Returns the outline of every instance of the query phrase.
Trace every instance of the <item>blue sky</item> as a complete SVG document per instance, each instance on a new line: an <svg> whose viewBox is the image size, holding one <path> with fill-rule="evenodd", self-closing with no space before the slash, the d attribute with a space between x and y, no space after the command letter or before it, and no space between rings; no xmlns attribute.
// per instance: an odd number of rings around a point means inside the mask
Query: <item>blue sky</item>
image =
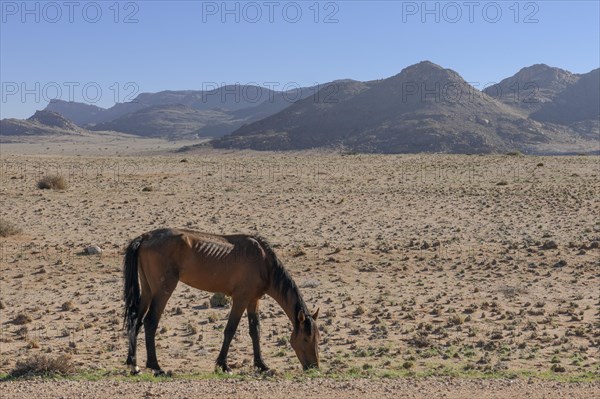
<svg viewBox="0 0 600 399"><path fill-rule="evenodd" d="M50 1L10 1L0 0L0 80L2 84L0 117L28 117L37 109L44 109L49 98L87 102L106 107L130 99L139 92L153 92L170 89L200 89L224 83L256 83L281 88L287 85L311 85L343 78L370 80L388 77L421 60L429 60L458 72L467 80L481 87L511 75L524 66L542 62L581 74L600 67L600 10L598 1L459 1L453 2L391 1L258 1L254 2L190 1Z"/></svg>

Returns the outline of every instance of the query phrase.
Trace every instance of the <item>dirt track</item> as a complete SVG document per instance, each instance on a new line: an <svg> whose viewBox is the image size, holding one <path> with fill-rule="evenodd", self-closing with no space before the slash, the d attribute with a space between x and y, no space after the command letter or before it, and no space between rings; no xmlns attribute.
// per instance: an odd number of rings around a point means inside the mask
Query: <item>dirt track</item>
<svg viewBox="0 0 600 399"><path fill-rule="evenodd" d="M284 381L250 381L228 380L177 381L160 383L141 382L135 383L112 381L89 382L71 381L29 381L0 383L0 390L4 398L131 398L301 398L307 399L340 397L347 398L497 398L545 398L567 398L571 399L600 397L600 384L575 384L518 380L468 380L434 379L419 380L405 379L359 380L338 381L321 379L302 382Z"/></svg>

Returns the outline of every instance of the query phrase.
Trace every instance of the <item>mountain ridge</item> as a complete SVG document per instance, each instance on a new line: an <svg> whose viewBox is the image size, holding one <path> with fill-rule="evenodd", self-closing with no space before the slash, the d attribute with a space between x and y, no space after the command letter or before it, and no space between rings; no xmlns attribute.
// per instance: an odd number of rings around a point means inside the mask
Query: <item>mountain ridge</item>
<svg viewBox="0 0 600 399"><path fill-rule="evenodd" d="M424 61L404 68L399 74L374 82L358 82L351 85L362 88L352 94L348 83L338 84L337 91L342 94L336 101L325 102L322 95L298 101L279 113L245 126L228 135L212 141L215 148L237 148L261 150L294 150L330 146L344 146L354 151L386 153L421 152L486 152L519 150L530 151L537 145L545 145L553 141L568 142L569 138L562 127L528 118L522 110L499 101L469 85L458 73L428 61Z"/></svg>
<svg viewBox="0 0 600 399"><path fill-rule="evenodd" d="M132 103L120 103L106 109L87 104L52 101L45 111L60 110L76 119L78 129L109 130L146 137L161 137L170 139L212 137L214 148L243 148L259 150L289 150L340 146L361 152L487 152L515 150L536 151L536 146L550 147L555 143L560 145L598 139L600 126L599 83L599 68L584 74L574 74L566 70L542 64L536 64L522 68L513 75L481 91L468 84L459 73L429 61L423 61L403 68L399 73L387 78L362 82L350 79L340 79L321 85L302 89L301 96L291 95L293 91L277 92L255 86L224 86L209 92L193 90L167 90L156 93L140 93ZM268 100L261 102L238 98L233 89L240 93L244 90L267 90ZM3 129L29 123L29 129L20 127L21 131L44 133L39 131L39 121L3 120Z"/></svg>

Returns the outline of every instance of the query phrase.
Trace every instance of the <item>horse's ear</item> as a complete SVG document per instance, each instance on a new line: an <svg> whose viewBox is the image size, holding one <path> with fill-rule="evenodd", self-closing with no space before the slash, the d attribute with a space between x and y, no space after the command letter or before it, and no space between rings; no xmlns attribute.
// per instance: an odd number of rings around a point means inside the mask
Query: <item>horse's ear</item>
<svg viewBox="0 0 600 399"><path fill-rule="evenodd" d="M305 315L303 311L299 311L298 315L298 319L300 323L300 324L304 323L305 319Z"/></svg>
<svg viewBox="0 0 600 399"><path fill-rule="evenodd" d="M318 308L312 316L312 317L315 321L318 317L320 308Z"/></svg>

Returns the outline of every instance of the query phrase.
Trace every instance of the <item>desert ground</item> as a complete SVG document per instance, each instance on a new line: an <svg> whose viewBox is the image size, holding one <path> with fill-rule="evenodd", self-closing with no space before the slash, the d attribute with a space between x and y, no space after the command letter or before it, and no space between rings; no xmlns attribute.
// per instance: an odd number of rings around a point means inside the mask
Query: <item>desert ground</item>
<svg viewBox="0 0 600 399"><path fill-rule="evenodd" d="M201 149L191 152L170 151L176 146L149 144L140 151L90 146L87 152L78 144L61 143L45 147L3 143L0 161L0 218L21 229L20 233L0 238L0 375L0 392L9 397L221 397L427 397L600 397L600 218L600 158L587 156L541 157L514 155L364 155L329 152L266 153ZM235 373L228 377L212 373L229 309L210 307L210 294L179 284L158 326L157 349L160 365L174 374L169 378L129 377L125 366L126 341L122 328L122 255L127 242L143 232L162 227L181 227L215 233L250 233L267 237L299 286L310 310L320 308L321 370L305 376L289 343L290 322L274 300L266 296L261 304L263 358L275 372L265 376L254 371L247 319L243 318L228 356ZM78 375L67 379L22 380L9 377L17 363L37 353L49 356L69 355ZM46 175L62 175L69 187L42 191L36 183ZM138 363L145 363L144 337L140 333ZM87 255L85 247L99 245L102 255Z"/></svg>

